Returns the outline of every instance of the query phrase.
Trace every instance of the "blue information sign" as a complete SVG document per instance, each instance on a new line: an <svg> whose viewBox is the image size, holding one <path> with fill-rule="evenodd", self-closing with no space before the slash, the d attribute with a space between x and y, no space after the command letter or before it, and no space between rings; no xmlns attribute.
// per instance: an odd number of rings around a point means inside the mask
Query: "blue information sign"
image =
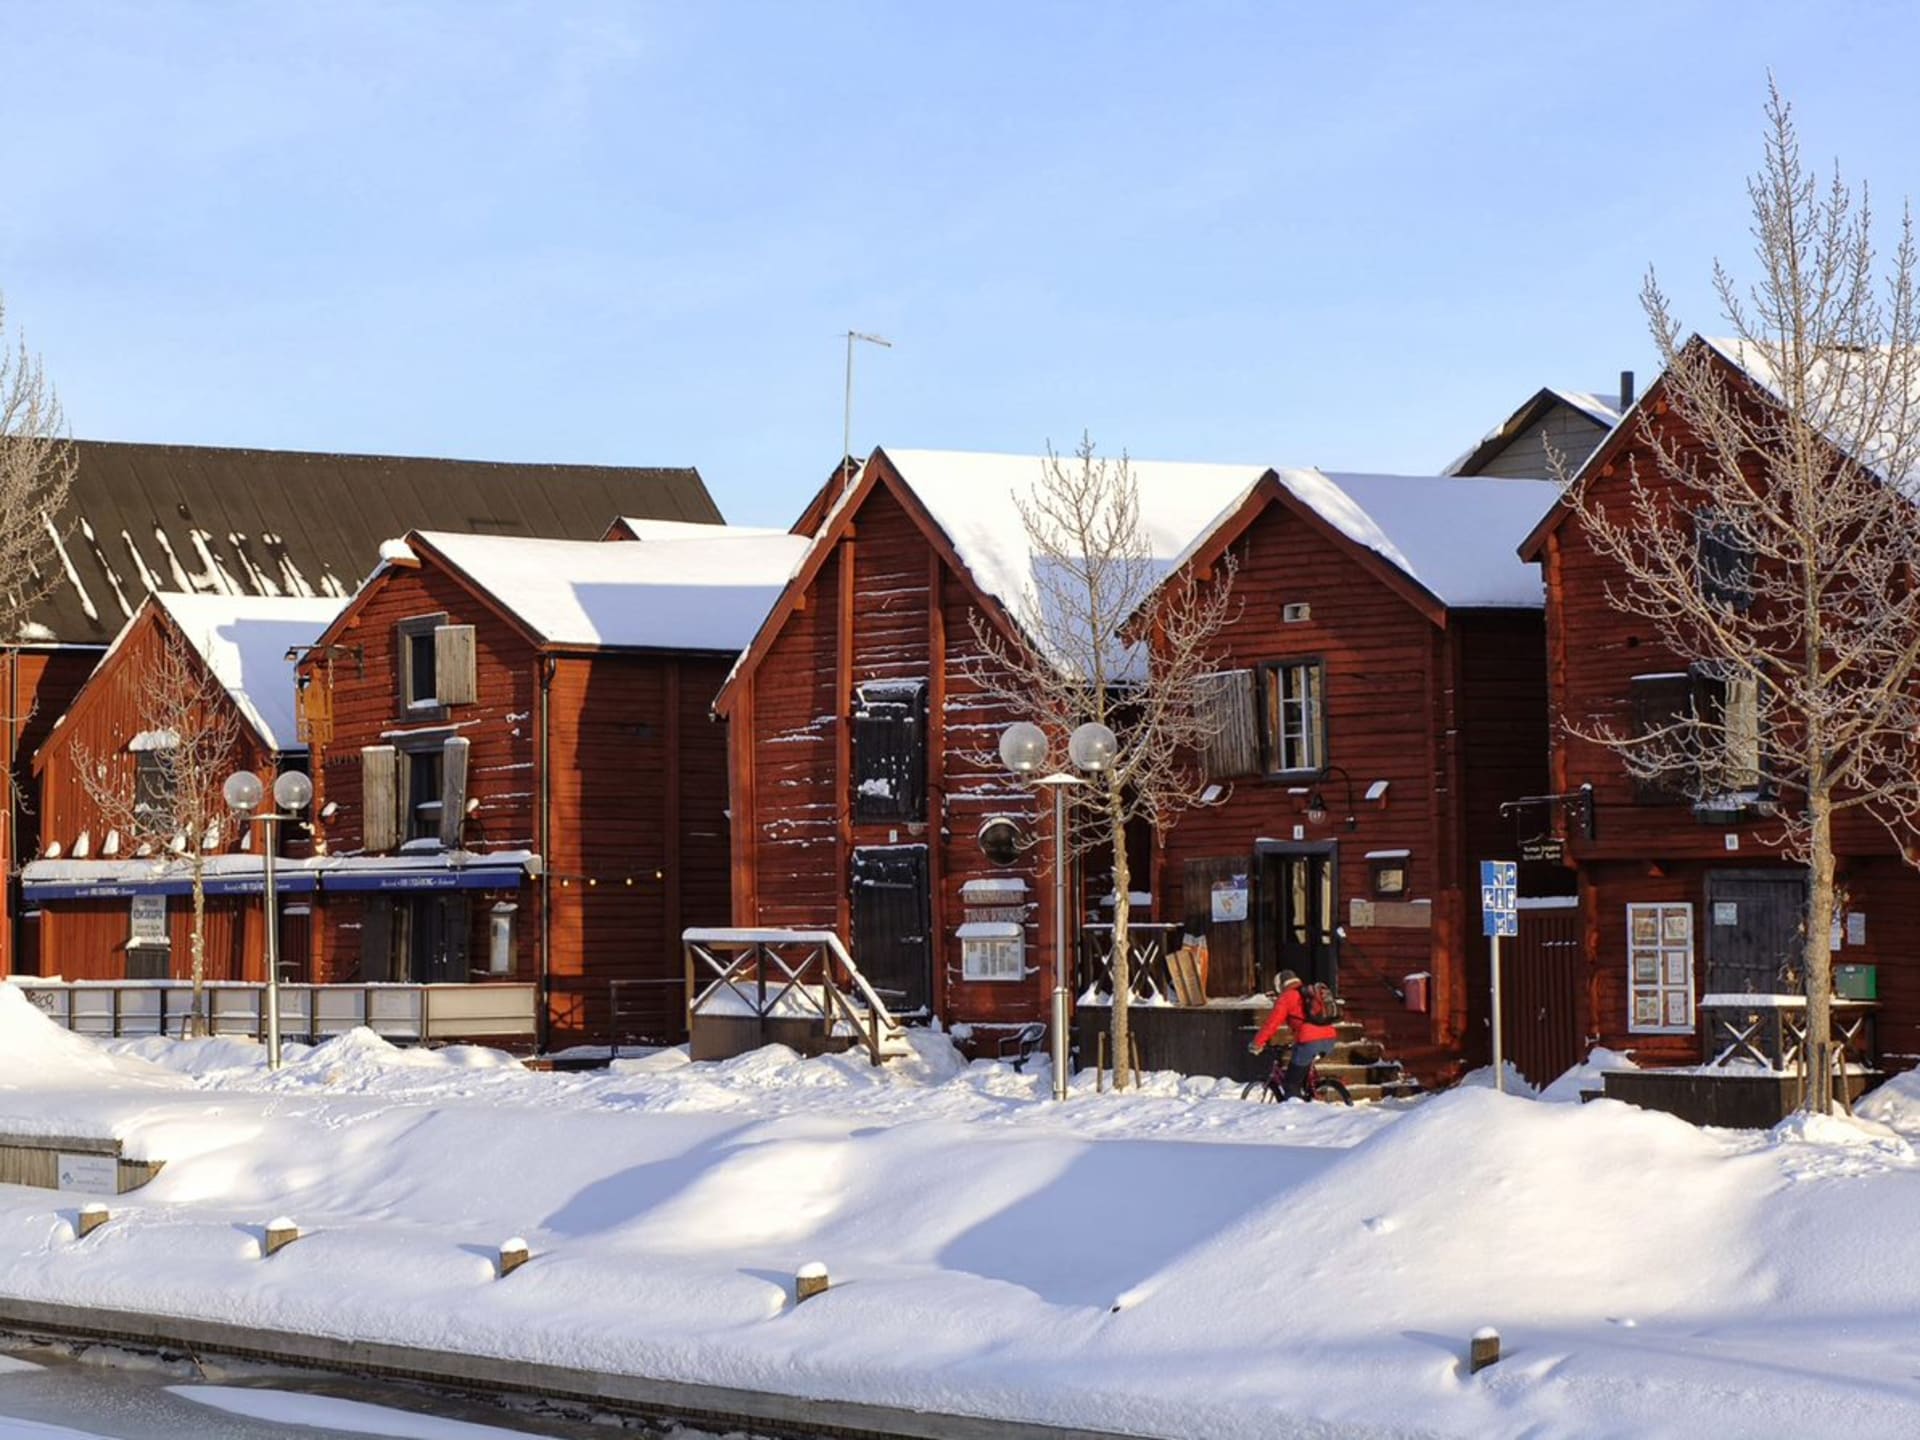
<svg viewBox="0 0 1920 1440"><path fill-rule="evenodd" d="M1517 937L1517 862L1490 860L1481 862L1481 892L1483 919L1483 934L1492 937Z"/></svg>

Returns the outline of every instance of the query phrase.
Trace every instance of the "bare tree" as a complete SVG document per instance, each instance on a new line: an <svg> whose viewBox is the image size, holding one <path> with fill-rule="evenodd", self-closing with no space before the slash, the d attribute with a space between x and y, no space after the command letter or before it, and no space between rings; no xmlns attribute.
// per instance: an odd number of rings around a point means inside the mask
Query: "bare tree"
<svg viewBox="0 0 1920 1440"><path fill-rule="evenodd" d="M219 852L230 816L221 789L235 766L241 738L239 714L226 689L185 640L164 625L157 628L158 646L135 668L136 706L142 728L124 749L96 755L77 745L75 759L89 802L126 849L179 857L189 872L193 909L190 939L192 994L191 1034L206 1034L205 875L208 857Z"/></svg>
<svg viewBox="0 0 1920 1440"><path fill-rule="evenodd" d="M19 643L32 607L50 591L59 577L62 516L74 473L75 459L55 390L46 378L40 360L28 350L23 336L6 332L4 297L0 297L0 647Z"/></svg>
<svg viewBox="0 0 1920 1440"><path fill-rule="evenodd" d="M1084 438L1070 459L1049 450L1031 493L1018 502L1033 561L1031 586L1013 615L1026 643L1010 643L976 614L971 622L984 655L974 678L990 695L1041 726L1060 745L1081 725L1097 721L1116 732L1119 753L1076 797L1071 854L1111 847L1114 891L1112 1035L1116 1085L1132 1082L1129 1041L1131 872L1126 843L1128 828L1141 820L1159 828L1197 800L1202 784L1193 757L1218 731L1210 710L1207 677L1218 668L1209 646L1231 616L1231 563L1217 567L1212 582L1203 586L1189 567L1167 577L1164 558L1155 558L1141 517L1138 487L1127 459L1100 458L1091 439Z"/></svg>
<svg viewBox="0 0 1920 1440"><path fill-rule="evenodd" d="M1909 214L1885 266L1875 251L1869 203L1838 175L1823 183L1803 165L1790 107L1770 85L1764 167L1749 183L1759 278L1747 288L1716 264L1713 280L1732 343L1687 338L1651 273L1642 300L1666 370L1658 388L1673 424L1642 419L1639 436L1651 461L1616 483L1585 472L1567 491L1589 543L1617 569L1610 603L1647 621L1705 683L1631 732L1571 716L1569 727L1616 750L1635 779L1725 811L1770 813L1784 854L1807 865L1809 901L1800 967L1808 1005L1809 1108L1824 1112L1832 1103L1830 930L1836 913L1834 821L1845 810L1867 811L1891 832L1909 861L1920 863L1920 771L1914 763L1920 720L1920 527L1911 492L1920 466L1920 318L1914 296L1916 248Z"/></svg>

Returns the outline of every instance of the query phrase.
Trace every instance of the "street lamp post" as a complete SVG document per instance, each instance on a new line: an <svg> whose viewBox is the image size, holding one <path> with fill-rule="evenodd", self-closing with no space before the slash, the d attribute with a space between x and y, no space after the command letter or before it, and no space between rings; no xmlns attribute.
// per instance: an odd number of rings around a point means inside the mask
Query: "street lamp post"
<svg viewBox="0 0 1920 1440"><path fill-rule="evenodd" d="M1047 762L1049 747L1045 732L1037 725L1023 721L1008 726L998 743L1001 759L1009 770L1052 792L1054 816L1054 981L1050 1030L1054 1099L1065 1100L1068 1094L1069 1055L1068 1032L1071 1016L1068 855L1067 790L1087 782L1063 771L1034 778ZM1096 771L1109 767L1117 747L1112 731L1102 725L1091 723L1076 728L1069 742L1069 759L1083 770Z"/></svg>
<svg viewBox="0 0 1920 1440"><path fill-rule="evenodd" d="M274 780L271 809L259 809L266 792L259 776L245 769L231 774L223 786L223 797L242 824L253 823L261 825L265 926L266 1018L269 1069L277 1070L282 1065L279 999L279 913L276 878L277 828L282 821L295 818L312 800L312 785L308 776L297 771L285 771Z"/></svg>

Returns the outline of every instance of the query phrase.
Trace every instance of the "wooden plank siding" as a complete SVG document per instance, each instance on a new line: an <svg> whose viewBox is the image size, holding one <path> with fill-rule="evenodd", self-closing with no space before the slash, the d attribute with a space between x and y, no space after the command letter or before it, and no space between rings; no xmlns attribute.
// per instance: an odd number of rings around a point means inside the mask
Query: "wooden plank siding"
<svg viewBox="0 0 1920 1440"><path fill-rule="evenodd" d="M873 464L880 477L757 659L734 683L728 705L735 790L734 921L743 926L834 929L851 947L851 851L867 847L925 844L928 850L932 1012L947 1022L983 1026L1014 1025L1042 1017L1051 983L1051 907L1038 857L1051 853L1051 835L1036 830L1037 801L999 765L999 733L1018 716L985 694L971 591L891 488L885 460ZM855 814L850 710L859 687L877 682L924 682L927 697L926 808L918 818L862 819ZM962 921L961 889L969 879L1024 878L1029 888L1028 975L1018 982L964 980L957 928ZM1043 841L1008 867L995 866L981 853L977 836L984 820L1004 814Z"/></svg>
<svg viewBox="0 0 1920 1440"><path fill-rule="evenodd" d="M1626 906L1636 902L1690 903L1694 908L1696 996L1706 984L1707 882L1717 870L1789 869L1776 843L1777 827L1762 818L1731 824L1701 822L1687 802L1645 803L1617 755L1575 732L1604 724L1631 734L1633 677L1686 671L1686 660L1663 646L1650 623L1614 610L1606 589L1619 581L1614 566L1594 550L1575 516L1563 516L1532 543L1548 587L1553 787L1564 792L1591 783L1597 800L1597 835L1590 841L1576 829L1569 835L1569 864L1577 869L1584 916L1591 1041L1633 1053L1641 1064L1692 1064L1705 1058L1698 1034L1650 1035L1633 1031L1628 1012ZM1879 1034L1883 1061L1903 1070L1920 1057L1920 882L1884 829L1858 811L1835 818L1836 867L1848 907L1866 915L1866 941L1834 952L1834 962L1879 965ZM1591 462L1603 501L1634 472L1657 491L1663 484L1637 420L1622 426ZM1661 381L1642 400L1642 413L1658 439L1698 455L1696 443L1665 405Z"/></svg>
<svg viewBox="0 0 1920 1440"><path fill-rule="evenodd" d="M8 924L0 929L0 977L16 973L38 973L36 919L31 936L23 936L24 921L15 879L21 865L39 853L42 810L31 760L95 668L104 652L97 646L64 647L10 650L0 661L0 686L4 687L6 726L6 763L0 781L5 790L6 825L0 827L0 860L9 884Z"/></svg>
<svg viewBox="0 0 1920 1440"><path fill-rule="evenodd" d="M464 844L474 851L537 849L539 652L525 635L461 581L435 565L389 565L365 586L333 629L334 655L311 657L299 667L310 685L326 685L331 671L333 733L313 757L316 839L334 857L365 854L361 751L416 732L456 733L469 740L468 797L475 805L464 823ZM400 701L397 627L402 621L438 614L475 627L476 693L474 704L450 707L444 716L409 714ZM314 907L315 980L351 983L363 978L361 944L367 896L345 892L320 896ZM532 883L514 892L474 892L467 949L475 964L485 964L490 907L496 899L517 902L514 979L538 975L539 886Z"/></svg>
<svg viewBox="0 0 1920 1440"><path fill-rule="evenodd" d="M657 982L629 991L623 1017L668 1040L684 1032L683 968L678 937L686 926L724 924L731 914L726 729L710 712L732 658L699 652L563 651L540 644L495 601L429 556L416 565L390 567L362 591L332 635L336 643L365 653L334 655L334 735L320 758L317 806L337 805L324 827L329 854L363 854L361 749L420 735L458 734L470 743L463 848L476 853L527 850L542 855L542 875L514 889L472 891L465 950L476 979L485 976L494 905L515 905L513 979L547 979L546 1044L604 1043L614 1031L611 981ZM474 628L475 700L414 715L399 700L399 624L430 614ZM366 898L323 891L315 925L327 980L359 979Z"/></svg>
<svg viewBox="0 0 1920 1440"><path fill-rule="evenodd" d="M1499 822L1499 802L1538 790L1546 775L1543 617L1530 611L1453 612L1444 625L1383 577L1371 558L1279 502L1257 514L1233 547L1237 616L1220 637L1226 666L1255 667L1265 662L1317 660L1324 666L1327 760L1351 777L1351 812L1347 782L1331 770L1318 778L1247 776L1223 783L1220 802L1184 812L1161 840L1155 909L1164 918L1178 918L1182 879L1189 863L1240 858L1260 885L1257 849L1316 844L1334 847L1340 988L1352 1018L1361 1020L1422 1078L1437 1079L1485 1051L1485 946L1479 936L1477 860L1510 853L1513 831ZM1425 927L1364 923L1372 894L1368 852L1406 850L1407 890L1395 900L1427 902L1432 920ZM1399 998L1407 975L1433 975L1428 1014L1410 1012ZM1306 817L1307 790L1320 789L1329 813L1318 825ZM1250 928L1273 924L1273 906L1256 895ZM1274 939L1259 938L1263 982L1272 972ZM1309 618L1284 622L1283 608L1302 604ZM1364 798L1381 781L1387 788L1378 802Z"/></svg>
<svg viewBox="0 0 1920 1440"><path fill-rule="evenodd" d="M668 1039L684 1033L680 932L687 926L725 925L729 917L725 731L707 712L731 662L725 658L608 654L556 656L550 689L549 796L553 819L547 869L553 1043L568 1044L606 1035L611 1025L610 980L646 982L643 993Z"/></svg>

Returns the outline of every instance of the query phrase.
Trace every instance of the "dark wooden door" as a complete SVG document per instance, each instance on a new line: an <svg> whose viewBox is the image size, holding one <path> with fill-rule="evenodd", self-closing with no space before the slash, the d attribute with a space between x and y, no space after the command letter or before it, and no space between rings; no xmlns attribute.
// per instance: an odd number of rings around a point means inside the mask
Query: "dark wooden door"
<svg viewBox="0 0 1920 1440"><path fill-rule="evenodd" d="M396 918L403 923L399 946L405 958L406 978L415 983L463 983L468 981L468 938L469 912L467 896L457 892L409 896L398 907Z"/></svg>
<svg viewBox="0 0 1920 1440"><path fill-rule="evenodd" d="M1183 880L1185 933L1206 937L1208 952L1207 993L1212 997L1237 998L1254 993L1260 984L1254 941L1256 897L1248 894L1256 867L1249 856L1195 859L1185 862ZM1220 886L1223 900L1216 908L1215 889ZM1246 912L1235 918L1240 901L1245 900Z"/></svg>
<svg viewBox="0 0 1920 1440"><path fill-rule="evenodd" d="M1518 935L1503 946L1501 981L1504 1055L1535 1086L1546 1086L1579 1062L1583 1054L1583 1017L1585 968L1580 908L1572 906L1522 909L1518 915Z"/></svg>
<svg viewBox="0 0 1920 1440"><path fill-rule="evenodd" d="M1798 873L1714 872L1707 876L1706 897L1705 994L1785 993L1799 990L1798 975L1802 948L1806 906L1806 878Z"/></svg>
<svg viewBox="0 0 1920 1440"><path fill-rule="evenodd" d="M932 991L928 852L925 846L887 846L855 849L852 858L852 937L854 962L890 1010L901 1016L929 1013Z"/></svg>
<svg viewBox="0 0 1920 1440"><path fill-rule="evenodd" d="M1262 914L1270 929L1261 944L1263 984L1269 984L1278 970L1291 970L1307 982L1322 982L1338 990L1334 856L1328 852L1285 852L1265 854L1262 869Z"/></svg>

